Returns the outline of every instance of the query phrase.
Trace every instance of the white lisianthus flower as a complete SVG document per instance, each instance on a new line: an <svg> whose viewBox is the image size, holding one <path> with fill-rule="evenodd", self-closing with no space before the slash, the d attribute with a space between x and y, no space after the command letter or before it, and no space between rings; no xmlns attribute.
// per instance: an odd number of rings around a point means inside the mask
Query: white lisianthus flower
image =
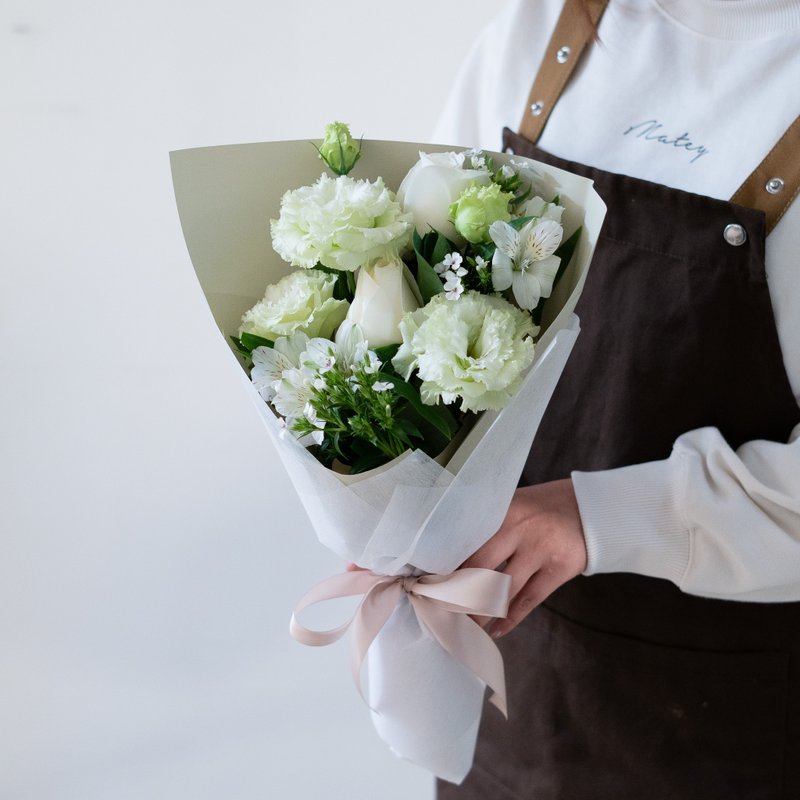
<svg viewBox="0 0 800 800"><path fill-rule="evenodd" d="M441 399L447 405L461 398L461 408L466 411L498 410L505 406L519 386L523 372L533 361L534 347L531 336L535 333L535 327L529 315L502 298L471 291L463 294L457 302L449 302L443 294L436 295L425 307L406 316L401 323L403 342L392 363L407 380L415 370L422 382L420 391L423 402L432 406Z"/></svg>
<svg viewBox="0 0 800 800"><path fill-rule="evenodd" d="M453 241L463 241L449 218L449 208L465 190L473 186L488 186L493 182L487 168L470 169L465 167L465 152L427 153L421 152L419 160L408 172L401 183L397 195L405 210L411 212L417 230L422 237L432 228Z"/></svg>
<svg viewBox="0 0 800 800"><path fill-rule="evenodd" d="M559 223L549 219L539 220L533 219L518 231L506 222L495 222L489 229L490 237L497 246L492 261L492 285L497 292L511 288L515 300L522 309L531 310L535 308L542 297L546 298L550 296L555 278L560 264L560 258L553 254L561 242L564 230Z"/></svg>
<svg viewBox="0 0 800 800"><path fill-rule="evenodd" d="M529 216L552 220L556 222L561 223L564 207L551 202L548 202L538 195L528 199L519 213L520 216Z"/></svg>
<svg viewBox="0 0 800 800"><path fill-rule="evenodd" d="M350 303L345 300L338 300L333 297L336 276L316 270L304 270L291 273L267 288L263 299L244 314L239 332L240 337L243 332L251 333L273 341L300 331L310 336L330 337L346 315Z"/></svg>
<svg viewBox="0 0 800 800"><path fill-rule="evenodd" d="M399 323L404 314L417 309L423 304L414 280L401 258L378 260L359 270L354 298L347 314L347 320L359 326L370 347L374 348L401 342Z"/></svg>
<svg viewBox="0 0 800 800"><path fill-rule="evenodd" d="M378 258L395 257L407 247L412 233L412 217L404 210L380 177L373 182L342 176L333 179L323 174L315 184L286 192L282 197L279 218L271 221L272 246L282 258L295 266L310 268L320 264L329 268L352 271Z"/></svg>

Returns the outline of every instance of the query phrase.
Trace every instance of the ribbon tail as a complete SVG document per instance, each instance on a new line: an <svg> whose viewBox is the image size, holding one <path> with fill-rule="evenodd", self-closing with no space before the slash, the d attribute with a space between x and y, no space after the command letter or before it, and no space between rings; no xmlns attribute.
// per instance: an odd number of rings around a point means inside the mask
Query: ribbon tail
<svg viewBox="0 0 800 800"><path fill-rule="evenodd" d="M368 591L361 603L352 621L350 656L351 671L357 688L362 698L366 703L361 683L361 670L370 646L397 606L404 592L400 583L396 581L389 582L377 583Z"/></svg>
<svg viewBox="0 0 800 800"><path fill-rule="evenodd" d="M411 596L411 601L419 620L442 647L455 659L472 672L492 690L490 700L507 719L507 701L503 661L502 656L494 641L479 625L467 616L449 611L435 605L435 601L431 601L419 596Z"/></svg>

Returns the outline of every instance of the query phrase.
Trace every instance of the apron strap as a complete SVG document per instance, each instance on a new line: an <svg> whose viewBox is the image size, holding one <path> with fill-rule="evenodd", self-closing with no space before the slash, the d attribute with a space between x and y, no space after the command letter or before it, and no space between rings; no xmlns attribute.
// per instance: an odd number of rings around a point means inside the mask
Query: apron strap
<svg viewBox="0 0 800 800"><path fill-rule="evenodd" d="M536 144L561 93L586 48L596 37L596 29L609 0L566 0L530 92L519 130L524 137ZM767 234L771 231L800 192L800 158L796 157L800 149L800 117L798 117L775 146L738 189L731 199L734 203L763 211L766 217Z"/></svg>
<svg viewBox="0 0 800 800"><path fill-rule="evenodd" d="M564 87L578 63L585 48L596 37L596 27L609 0L566 0L560 16L546 50L530 93L523 118L518 131L532 142L536 143Z"/></svg>
<svg viewBox="0 0 800 800"><path fill-rule="evenodd" d="M743 206L760 209L766 214L767 233L772 230L800 191L800 124L799 115L778 142L733 195L731 201Z"/></svg>

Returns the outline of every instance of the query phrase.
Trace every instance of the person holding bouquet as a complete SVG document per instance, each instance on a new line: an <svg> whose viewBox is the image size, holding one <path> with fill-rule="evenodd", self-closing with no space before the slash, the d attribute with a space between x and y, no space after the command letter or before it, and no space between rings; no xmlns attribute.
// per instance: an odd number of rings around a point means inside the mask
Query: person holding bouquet
<svg viewBox="0 0 800 800"><path fill-rule="evenodd" d="M462 785L440 782L437 797L514 799L800 798L800 297L797 255L800 251L800 135L800 3L795 0L509 0L483 33L461 72L434 136L437 142L495 148L503 128L503 149L589 176L608 206L605 226L578 309L582 331L535 440L516 495L502 528L464 564L507 572L512 580L510 614L489 627L503 651L509 690L509 719L485 712L474 766Z"/></svg>

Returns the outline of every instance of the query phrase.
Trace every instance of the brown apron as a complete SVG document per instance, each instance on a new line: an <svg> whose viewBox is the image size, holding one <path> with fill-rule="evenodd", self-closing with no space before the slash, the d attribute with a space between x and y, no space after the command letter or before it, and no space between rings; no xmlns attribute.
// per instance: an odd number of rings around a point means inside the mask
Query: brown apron
<svg viewBox="0 0 800 800"><path fill-rule="evenodd" d="M768 604L712 600L684 594L668 581L621 573L578 578L564 585L501 642L509 693L509 721L488 706L484 711L474 767L461 787L439 782L438 800L798 800L800 796L800 603ZM765 220L774 226L799 185L787 182L786 201L760 203L763 173L785 163L786 150L772 152L739 193L761 208L748 208L558 159L536 148L527 137L505 130L504 148L591 177L609 212L578 309L582 331L539 431L523 474L524 485L566 477L573 470L600 470L669 457L675 439L688 430L715 425L733 447L753 438L785 441L800 415L783 363L764 270ZM535 83L531 102L536 116L546 116L558 94L544 95ZM564 45L557 30L547 54L553 58ZM740 225L747 238L742 245L732 233ZM538 114L536 97L548 97Z"/></svg>

